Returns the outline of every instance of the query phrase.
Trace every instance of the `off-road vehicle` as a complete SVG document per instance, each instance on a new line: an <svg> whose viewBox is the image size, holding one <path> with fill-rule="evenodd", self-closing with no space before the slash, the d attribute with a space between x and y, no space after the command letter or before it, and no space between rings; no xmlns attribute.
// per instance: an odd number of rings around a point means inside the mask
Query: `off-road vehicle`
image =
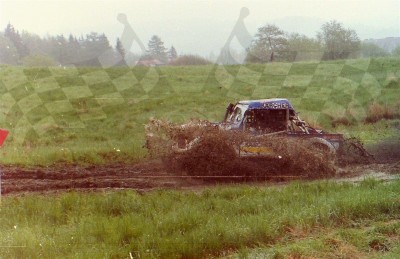
<svg viewBox="0 0 400 259"><path fill-rule="evenodd" d="M235 147L237 153L240 157L259 156L280 156L270 147L264 146L260 140L259 144L256 140L266 136L278 136L301 139L307 147L321 151L333 159L340 153L344 135L327 133L322 130L311 127L305 121L301 120L298 114L287 99L277 98L272 99L252 100L239 101L235 104L230 103L227 107L223 122L211 124L222 130L237 132L247 132L248 135L254 136L250 142L246 141ZM174 152L184 152L189 150L201 142L201 135L191 139L180 139L174 147ZM180 126L184 128L190 128L194 124L187 124Z"/></svg>

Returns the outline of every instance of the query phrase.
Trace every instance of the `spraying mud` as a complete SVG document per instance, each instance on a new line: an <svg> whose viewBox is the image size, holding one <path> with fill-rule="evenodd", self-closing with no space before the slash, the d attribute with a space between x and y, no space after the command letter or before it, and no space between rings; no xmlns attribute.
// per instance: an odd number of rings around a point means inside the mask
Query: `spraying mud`
<svg viewBox="0 0 400 259"><path fill-rule="evenodd" d="M337 165L364 164L373 162L373 158L358 139L346 139L343 144L342 153L338 155L333 155L326 150L312 147L307 139L289 137L285 135L273 134L256 135L249 132L239 131L220 130L217 126L205 121L192 121L182 126L159 120L152 120L146 127L147 147L152 158L162 158L170 171L180 171L188 175L223 176L244 176L252 178L267 178L283 176L290 176L304 178L325 178L334 176L337 170ZM255 150L268 150L269 154L250 157L240 156L240 151L242 147Z"/></svg>
<svg viewBox="0 0 400 259"><path fill-rule="evenodd" d="M382 163L395 163L400 161L400 134L399 136L384 140L377 143L372 144L365 146L374 157L377 162Z"/></svg>
<svg viewBox="0 0 400 259"><path fill-rule="evenodd" d="M310 150L305 144L295 140L276 136L253 139L253 136L244 135L240 137L241 141L238 140L238 136L228 132L205 132L196 146L185 152L171 154L168 161L174 161L178 169L185 172L190 175L225 175L223 176L238 175L259 178L277 176L297 176L313 178L332 176L335 171L334 164L325 162L325 154L317 151ZM238 149L242 143L252 147L261 147L265 149L273 150L274 154L261 157L239 157L235 148Z"/></svg>

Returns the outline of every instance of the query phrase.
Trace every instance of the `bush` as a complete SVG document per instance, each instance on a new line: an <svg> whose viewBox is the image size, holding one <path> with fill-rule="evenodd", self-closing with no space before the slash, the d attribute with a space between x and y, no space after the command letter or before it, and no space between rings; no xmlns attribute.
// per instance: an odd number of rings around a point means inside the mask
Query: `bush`
<svg viewBox="0 0 400 259"><path fill-rule="evenodd" d="M169 63L170 65L179 66L202 65L206 65L211 64L213 63L206 59L196 55L183 55L174 60Z"/></svg>
<svg viewBox="0 0 400 259"><path fill-rule="evenodd" d="M400 114L399 109L400 103L397 103L399 104L393 106L383 105L376 102L373 102L369 107L366 119L365 120L366 123L374 123L382 119L391 119L400 118Z"/></svg>
<svg viewBox="0 0 400 259"><path fill-rule="evenodd" d="M50 57L46 55L30 55L22 59L22 62L24 66L33 67L43 67L54 66L56 65L56 61L55 61Z"/></svg>

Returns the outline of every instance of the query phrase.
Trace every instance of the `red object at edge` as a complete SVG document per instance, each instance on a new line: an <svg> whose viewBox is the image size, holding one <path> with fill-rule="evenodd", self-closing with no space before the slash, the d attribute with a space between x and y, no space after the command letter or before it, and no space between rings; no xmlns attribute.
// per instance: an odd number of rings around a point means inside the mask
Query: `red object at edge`
<svg viewBox="0 0 400 259"><path fill-rule="evenodd" d="M9 133L7 130L1 129L0 130L0 147L2 146Z"/></svg>

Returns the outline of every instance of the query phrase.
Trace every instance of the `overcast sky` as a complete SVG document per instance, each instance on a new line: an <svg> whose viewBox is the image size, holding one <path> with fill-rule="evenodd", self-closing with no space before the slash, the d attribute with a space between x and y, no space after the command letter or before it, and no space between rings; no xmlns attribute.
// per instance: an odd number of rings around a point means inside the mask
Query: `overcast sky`
<svg viewBox="0 0 400 259"><path fill-rule="evenodd" d="M146 45L151 36L155 34L161 37L168 49L173 44L180 54L198 54L208 57L211 52L218 54L219 50L224 46L238 19L241 7L248 7L250 14L243 20L249 34L254 35L258 27L268 23L274 24L288 32L297 32L314 37L323 23L332 20L336 20L342 23L346 27L356 30L361 39L373 38L400 37L400 0L376 0L372 1L336 0L327 1L317 0L255 1L221 0L217 1L179 0L133 0L129 1L117 0L96 1L92 0L56 0L52 1L26 0L0 0L0 29L3 31L9 21L19 31L25 30L40 36L62 34L67 36L71 33L78 36L83 35L92 31L106 34L113 45L115 45L115 38L121 36L123 29L123 25L117 21L117 14L124 13L128 16L128 21L142 42ZM137 45L132 48L132 52L140 52ZM233 43L236 47L241 45Z"/></svg>

